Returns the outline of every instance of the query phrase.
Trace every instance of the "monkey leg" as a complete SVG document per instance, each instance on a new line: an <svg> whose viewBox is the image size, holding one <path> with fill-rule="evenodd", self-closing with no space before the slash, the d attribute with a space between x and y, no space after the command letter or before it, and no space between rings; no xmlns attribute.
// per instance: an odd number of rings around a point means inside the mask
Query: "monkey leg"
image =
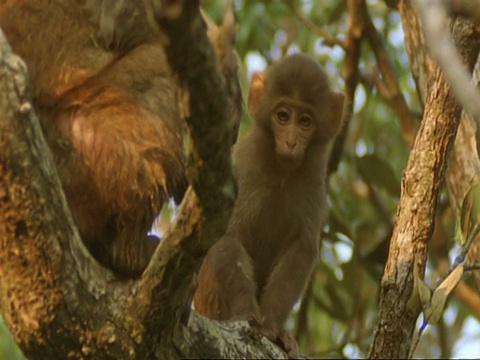
<svg viewBox="0 0 480 360"><path fill-rule="evenodd" d="M252 318L261 319L256 298L257 287L255 283L252 260L243 247L232 234L227 234L212 247L205 258L199 273L199 283L194 300L194 306L197 311L207 317L219 320L248 320Z"/></svg>
<svg viewBox="0 0 480 360"><path fill-rule="evenodd" d="M263 320L261 332L271 340L274 341L280 334L284 323L295 302L300 296L309 278L318 255L318 242L313 239L298 239L298 241L292 241L292 245L275 264L271 273L264 287L261 291L260 300L260 309Z"/></svg>

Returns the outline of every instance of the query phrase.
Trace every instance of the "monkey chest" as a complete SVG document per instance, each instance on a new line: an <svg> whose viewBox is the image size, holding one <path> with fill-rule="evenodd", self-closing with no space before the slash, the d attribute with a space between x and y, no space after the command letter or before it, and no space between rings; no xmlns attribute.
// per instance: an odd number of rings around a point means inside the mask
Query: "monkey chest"
<svg viewBox="0 0 480 360"><path fill-rule="evenodd" d="M321 206L321 192L304 183L290 182L276 182L266 177L259 176L249 176L243 179L248 181L241 181L239 195L237 199L236 209L238 213L236 217L241 218L238 223L240 232L248 235L243 237L242 241L249 252L253 252L268 255L274 249L281 251L288 247L301 236L305 228L309 228L314 219L318 219Z"/></svg>
<svg viewBox="0 0 480 360"><path fill-rule="evenodd" d="M272 251L272 247L282 248L287 247L300 231L302 224L302 219L300 214L294 209L297 203L286 194L271 193L267 193L261 198L257 199L257 210L251 213L250 230L251 239L256 251L267 253Z"/></svg>

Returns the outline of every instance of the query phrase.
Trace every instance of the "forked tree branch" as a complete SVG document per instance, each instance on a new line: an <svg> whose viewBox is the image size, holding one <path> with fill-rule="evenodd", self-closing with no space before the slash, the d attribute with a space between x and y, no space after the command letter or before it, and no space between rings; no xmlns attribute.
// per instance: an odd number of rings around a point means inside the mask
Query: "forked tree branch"
<svg viewBox="0 0 480 360"><path fill-rule="evenodd" d="M120 281L93 261L80 240L68 210L52 160L31 105L25 65L12 52L4 37L0 32L0 220L0 307L5 320L25 355L30 358L65 358L72 357L143 359L148 358L211 357L235 357L280 358L285 355L266 339L250 334L246 323L227 326L194 315L188 328L183 322L191 295L191 285L194 272L200 265L203 255L225 229L235 195L230 163L231 128L225 109L224 87L200 18L198 1L167 1L163 5L181 5L172 14L167 7L165 19L161 12L154 14L172 40L168 50L171 64L190 93L191 116L189 121L192 137L192 162L190 177L193 187L183 204L177 225L164 240L141 280Z"/></svg>

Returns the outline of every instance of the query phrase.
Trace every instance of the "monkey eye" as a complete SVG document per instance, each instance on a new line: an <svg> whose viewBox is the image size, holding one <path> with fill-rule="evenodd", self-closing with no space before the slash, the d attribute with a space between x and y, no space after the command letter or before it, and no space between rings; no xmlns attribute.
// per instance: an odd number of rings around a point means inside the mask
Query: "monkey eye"
<svg viewBox="0 0 480 360"><path fill-rule="evenodd" d="M308 129L313 125L313 121L311 117L308 115L302 115L299 119L299 123L302 128L304 129Z"/></svg>
<svg viewBox="0 0 480 360"><path fill-rule="evenodd" d="M282 108L278 110L277 109L276 116L277 122L281 124L285 124L289 121L290 117L290 116L286 109Z"/></svg>

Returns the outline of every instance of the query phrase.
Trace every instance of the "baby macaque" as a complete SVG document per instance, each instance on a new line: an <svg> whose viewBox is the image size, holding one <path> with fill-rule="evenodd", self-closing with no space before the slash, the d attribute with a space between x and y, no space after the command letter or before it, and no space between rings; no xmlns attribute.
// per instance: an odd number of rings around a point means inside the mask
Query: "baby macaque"
<svg viewBox="0 0 480 360"><path fill-rule="evenodd" d="M254 123L251 130L238 144L234 152L234 163L238 186L238 195L227 233L208 251L199 274L199 285L194 298L194 306L197 311L210 318L221 320L251 320L265 336L274 341L279 339L288 347L283 325L294 304L300 297L318 258L320 235L327 215L326 198L326 175L330 144L335 137L341 125L344 96L331 90L325 73L315 61L301 54L288 56L274 64L264 74L254 73L251 83L248 104Z"/></svg>

